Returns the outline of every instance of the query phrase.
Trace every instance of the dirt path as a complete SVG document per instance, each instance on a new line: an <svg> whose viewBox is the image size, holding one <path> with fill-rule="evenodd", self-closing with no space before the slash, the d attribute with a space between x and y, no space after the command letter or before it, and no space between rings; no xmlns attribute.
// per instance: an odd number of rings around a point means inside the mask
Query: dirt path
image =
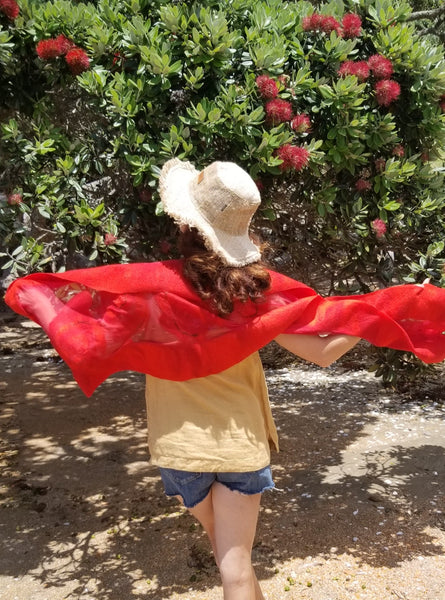
<svg viewBox="0 0 445 600"><path fill-rule="evenodd" d="M0 364L0 478L0 600L126 600L139 597L149 600L179 599L214 600L222 598L217 575L206 541L189 516L164 496L156 470L148 465L142 376L135 374L112 377L88 401L78 389L65 365L58 361L40 333L31 323L11 323L4 315ZM274 457L274 473L278 490L265 494L254 555L257 572L268 600L286 599L339 600L361 599L445 600L445 406L441 403L401 403L399 398L383 393L379 382L364 370L344 372L340 366L326 370L289 367L267 373L276 421L280 429L281 453Z"/></svg>

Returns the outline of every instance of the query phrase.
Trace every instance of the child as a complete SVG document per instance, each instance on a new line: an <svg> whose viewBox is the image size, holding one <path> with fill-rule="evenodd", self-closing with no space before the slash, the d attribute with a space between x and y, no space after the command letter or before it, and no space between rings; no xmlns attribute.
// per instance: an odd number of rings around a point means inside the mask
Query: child
<svg viewBox="0 0 445 600"><path fill-rule="evenodd" d="M209 537L221 575L225 600L257 600L263 597L251 563L251 554L262 492L273 487L270 465L270 447L278 449L277 434L270 409L264 375L258 353L255 352L237 364L219 373L179 382L147 376L147 407L151 461L159 466L167 495L178 497L203 526ZM264 301L264 293L270 286L270 274L261 261L260 251L250 239L248 232L250 221L261 200L256 185L246 172L234 164L215 162L199 173L189 164L173 159L164 166L160 181L161 197L165 211L174 218L180 228L180 246L184 259L184 275L198 295L219 315L228 318L233 311L235 303L250 301L256 303ZM280 334L276 341L300 356L321 365L329 364L357 343L359 337Z"/></svg>

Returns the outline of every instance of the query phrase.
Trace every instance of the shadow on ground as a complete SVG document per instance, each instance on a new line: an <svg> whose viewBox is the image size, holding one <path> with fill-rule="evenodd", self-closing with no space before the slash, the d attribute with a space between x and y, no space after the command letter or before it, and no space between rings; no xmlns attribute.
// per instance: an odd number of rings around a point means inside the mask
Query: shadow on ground
<svg viewBox="0 0 445 600"><path fill-rule="evenodd" d="M18 580L31 577L41 590L60 589L57 598L95 598L115 600L141 595L146 599L159 600L191 589L204 590L219 584L206 540L189 516L163 495L157 471L148 464L142 375L124 374L111 378L88 400L77 387L65 365L57 361L50 350L32 347L2 356L1 420L0 557L0 576ZM379 383L362 371L354 373L287 368L268 372L268 381L281 441L281 452L273 459L277 491L265 494L254 555L260 580L273 577L279 563L295 558L329 556L331 560L347 552L366 565L391 568L412 557L443 555L443 546L437 543L434 530L445 530L445 423L443 412L430 413L411 407L391 412L379 396ZM33 598L53 597L35 594Z"/></svg>

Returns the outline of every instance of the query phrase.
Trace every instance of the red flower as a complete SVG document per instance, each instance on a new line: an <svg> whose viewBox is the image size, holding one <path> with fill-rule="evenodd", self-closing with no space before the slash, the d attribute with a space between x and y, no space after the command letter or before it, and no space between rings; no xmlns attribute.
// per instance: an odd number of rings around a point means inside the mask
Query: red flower
<svg viewBox="0 0 445 600"><path fill-rule="evenodd" d="M308 151L305 148L288 144L286 144L277 149L276 154L283 162L279 167L281 171L292 169L299 171L303 169L308 164L310 155Z"/></svg>
<svg viewBox="0 0 445 600"><path fill-rule="evenodd" d="M283 74L278 77L278 80L285 88L289 82L290 78L290 76L285 74Z"/></svg>
<svg viewBox="0 0 445 600"><path fill-rule="evenodd" d="M405 155L405 151L402 145L400 143L393 148L392 153L395 156L402 157Z"/></svg>
<svg viewBox="0 0 445 600"><path fill-rule="evenodd" d="M332 16L328 16L317 13L313 13L312 15L303 18L302 24L303 30L308 31L321 31L326 33L330 33L332 31L336 31L338 35L341 35L341 27L339 22Z"/></svg>
<svg viewBox="0 0 445 600"><path fill-rule="evenodd" d="M352 74L357 76L356 77L361 81L366 80L369 76L369 68L366 62L364 61L358 61L352 64L354 64L354 65Z"/></svg>
<svg viewBox="0 0 445 600"><path fill-rule="evenodd" d="M393 66L391 61L380 54L377 54L372 56L368 59L367 63L369 67L373 73L374 77L378 79L386 79L390 78L393 72Z"/></svg>
<svg viewBox="0 0 445 600"><path fill-rule="evenodd" d="M150 189L146 188L143 188L138 191L138 193L139 197L142 202L150 202L152 199L152 192Z"/></svg>
<svg viewBox="0 0 445 600"><path fill-rule="evenodd" d="M303 18L302 23L302 27L304 31L310 31L312 28L312 21L311 16L307 16Z"/></svg>
<svg viewBox="0 0 445 600"><path fill-rule="evenodd" d="M314 31L321 30L322 23L324 16L318 13L314 13L311 15L303 18L302 26L305 31Z"/></svg>
<svg viewBox="0 0 445 600"><path fill-rule="evenodd" d="M117 239L117 238L115 235L110 233L106 233L104 237L104 244L108 246L108 245L112 245L116 243Z"/></svg>
<svg viewBox="0 0 445 600"><path fill-rule="evenodd" d="M375 87L376 97L377 103L382 106L387 106L399 97L401 90L400 86L395 80L385 79L377 82Z"/></svg>
<svg viewBox="0 0 445 600"><path fill-rule="evenodd" d="M382 220L377 218L373 222L372 220L371 226L375 233L377 238L382 238L385 234L387 230L386 224Z"/></svg>
<svg viewBox="0 0 445 600"><path fill-rule="evenodd" d="M385 170L386 166L386 160L383 158L377 158L374 162L375 167L377 172L381 173L382 172Z"/></svg>
<svg viewBox="0 0 445 600"><path fill-rule="evenodd" d="M360 192L370 190L372 187L371 182L365 179L361 178L356 181L355 185L355 189Z"/></svg>
<svg viewBox="0 0 445 600"><path fill-rule="evenodd" d="M0 12L3 12L9 19L14 20L19 15L20 9L18 5L15 0L0 0Z"/></svg>
<svg viewBox="0 0 445 600"><path fill-rule="evenodd" d="M311 127L311 123L310 118L307 114L298 114L291 120L291 125L292 129L298 133L303 133L309 131Z"/></svg>
<svg viewBox="0 0 445 600"><path fill-rule="evenodd" d="M352 74L354 62L352 61L344 61L340 66L338 73L341 76L353 75Z"/></svg>
<svg viewBox="0 0 445 600"><path fill-rule="evenodd" d="M445 94L443 95L442 95L440 99L439 104L440 107L442 112L445 112Z"/></svg>
<svg viewBox="0 0 445 600"><path fill-rule="evenodd" d="M78 75L85 71L89 69L90 64L88 56L84 50L80 48L75 47L66 54L65 59L68 65L70 70L73 75Z"/></svg>
<svg viewBox="0 0 445 600"><path fill-rule="evenodd" d="M267 119L273 123L273 124L277 124L291 120L293 115L292 107L290 103L286 101L277 98L270 101L266 103L265 108Z"/></svg>
<svg viewBox="0 0 445 600"><path fill-rule="evenodd" d="M322 22L321 29L326 33L331 33L332 31L336 31L337 35L342 35L340 23L332 16L325 16Z"/></svg>
<svg viewBox="0 0 445 600"><path fill-rule="evenodd" d="M112 67L116 67L116 64L118 67L122 67L124 65L125 61L125 57L122 53L118 52L113 53Z"/></svg>
<svg viewBox="0 0 445 600"><path fill-rule="evenodd" d="M7 203L12 206L13 205L18 205L22 203L23 199L21 194L17 193L12 193L14 194L10 194L7 198Z"/></svg>
<svg viewBox="0 0 445 600"><path fill-rule="evenodd" d="M365 61L356 61L358 62L350 61L344 61L341 65L337 73L341 76L351 75L355 75L360 81L366 80L369 76L369 67Z"/></svg>
<svg viewBox="0 0 445 600"><path fill-rule="evenodd" d="M64 35L60 34L55 40L59 47L59 51L60 55L64 55L72 49L76 47L74 43Z"/></svg>
<svg viewBox="0 0 445 600"><path fill-rule="evenodd" d="M257 187L257 188L261 194L263 192L265 187L263 182L261 180L257 179L256 181L255 179L255 183Z"/></svg>
<svg viewBox="0 0 445 600"><path fill-rule="evenodd" d="M261 75L256 78L256 83L259 91L262 97L268 99L273 99L277 97L279 92L278 87L276 81L266 75Z"/></svg>
<svg viewBox="0 0 445 600"><path fill-rule="evenodd" d="M41 40L36 47L36 51L39 57L43 60L50 60L59 56L62 54L60 43L55 39L49 39L45 40Z"/></svg>
<svg viewBox="0 0 445 600"><path fill-rule="evenodd" d="M345 38L353 38L359 36L361 33L361 27L362 23L361 19L357 14L353 13L348 13L342 18L343 36Z"/></svg>

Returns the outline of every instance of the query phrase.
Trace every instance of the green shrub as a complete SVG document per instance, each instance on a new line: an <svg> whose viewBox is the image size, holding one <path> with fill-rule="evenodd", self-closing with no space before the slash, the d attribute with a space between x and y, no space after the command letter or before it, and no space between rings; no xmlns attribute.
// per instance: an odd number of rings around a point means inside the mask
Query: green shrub
<svg viewBox="0 0 445 600"><path fill-rule="evenodd" d="M194 3L147 0L99 0L95 2L18 0L21 12L14 20L0 13L0 84L2 91L0 146L0 229L4 270L14 276L41 269L61 270L72 267L132 260L153 260L170 256L172 229L158 205L157 181L161 164L173 155L203 166L216 159L237 161L253 175L262 191L264 201L255 223L275 246L278 266L327 292L363 291L404 281L419 282L426 278L444 286L444 138L445 63L443 47L432 37L416 35L416 22L406 22L412 9L402 0L334 0L315 9L309 2L238 0Z"/></svg>

